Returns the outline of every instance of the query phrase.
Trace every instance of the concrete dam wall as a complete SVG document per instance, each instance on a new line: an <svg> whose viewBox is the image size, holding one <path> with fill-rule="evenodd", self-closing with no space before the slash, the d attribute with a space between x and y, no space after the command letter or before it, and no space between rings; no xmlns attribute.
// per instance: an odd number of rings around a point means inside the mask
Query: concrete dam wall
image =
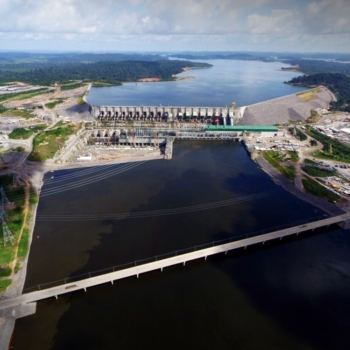
<svg viewBox="0 0 350 350"><path fill-rule="evenodd" d="M166 122L191 122L193 121L205 124L228 125L236 125L243 116L245 106L241 108L225 107L181 107L143 106L139 107L131 106L91 106L90 110L93 117L98 120L103 120L107 121L111 120L123 122L128 121L141 121Z"/></svg>

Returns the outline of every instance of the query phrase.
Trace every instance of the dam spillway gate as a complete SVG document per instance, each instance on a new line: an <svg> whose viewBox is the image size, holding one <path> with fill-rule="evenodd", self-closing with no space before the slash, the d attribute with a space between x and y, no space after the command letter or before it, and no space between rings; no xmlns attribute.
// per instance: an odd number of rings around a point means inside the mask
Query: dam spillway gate
<svg viewBox="0 0 350 350"><path fill-rule="evenodd" d="M207 125L235 125L243 116L245 107L186 107L140 106L90 106L90 114L97 120L103 122L113 121L116 122L124 123L128 121L144 122L167 123L179 122L188 123L197 123Z"/></svg>

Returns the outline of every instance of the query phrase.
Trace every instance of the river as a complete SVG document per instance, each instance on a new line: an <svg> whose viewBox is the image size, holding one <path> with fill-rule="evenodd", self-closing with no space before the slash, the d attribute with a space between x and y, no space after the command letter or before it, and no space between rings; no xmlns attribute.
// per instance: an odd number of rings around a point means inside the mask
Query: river
<svg viewBox="0 0 350 350"><path fill-rule="evenodd" d="M35 350L40 349L191 349L349 349L350 302L348 296L350 285L350 243L349 232L333 227L316 232L234 252L174 267L109 284L38 303L37 314L16 321L12 344L15 349ZM46 174L43 192L51 189L58 192L40 199L25 288L67 277L101 269L193 246L305 219L316 218L323 215L322 211L296 198L278 186L253 162L239 143L221 142L176 142L172 161L155 160L144 163L130 170L121 165L80 170L69 170ZM183 214L117 220L104 219L104 214L131 213L183 207ZM232 199L231 205L193 212L186 210L189 206L218 202ZM56 216L57 221L47 222L39 218L50 214ZM71 214L84 215L80 221L68 221ZM88 220L91 214L99 216L97 220ZM69 190L64 190L67 184L73 187ZM256 67L265 63L255 62ZM105 177L112 168L111 176Z"/></svg>

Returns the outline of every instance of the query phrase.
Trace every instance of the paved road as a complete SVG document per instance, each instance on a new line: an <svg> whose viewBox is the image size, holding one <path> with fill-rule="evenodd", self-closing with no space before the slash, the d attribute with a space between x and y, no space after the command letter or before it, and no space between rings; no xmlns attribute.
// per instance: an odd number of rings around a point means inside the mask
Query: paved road
<svg viewBox="0 0 350 350"><path fill-rule="evenodd" d="M143 273L156 270L162 270L167 267L179 264L185 264L186 262L202 258L206 258L211 255L221 253L255 244L261 243L291 235L340 222L350 219L350 214L344 214L309 223L304 225L289 228L237 241L199 250L165 259L160 260L102 275L46 289L25 294L9 299L0 300L0 309L4 309L17 306L16 305L29 303L53 297L57 297L60 295L79 290L85 290L90 287L106 283L113 283L113 281L133 276L138 276Z"/></svg>

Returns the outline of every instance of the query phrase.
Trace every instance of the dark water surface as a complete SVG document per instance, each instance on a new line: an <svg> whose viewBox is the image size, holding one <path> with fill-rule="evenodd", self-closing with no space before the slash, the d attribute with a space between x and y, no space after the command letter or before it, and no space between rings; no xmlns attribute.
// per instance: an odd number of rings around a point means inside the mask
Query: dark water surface
<svg viewBox="0 0 350 350"><path fill-rule="evenodd" d="M350 322L350 243L349 232L332 227L314 234L304 234L298 238L287 239L218 256L165 269L162 273L158 271L106 285L39 303L36 315L17 320L12 343L14 349L92 349L348 349ZM40 199L38 215L49 214L61 215L61 220L56 222L37 221L30 256L25 288L65 277L100 269L212 241L303 219L318 217L323 214L320 210L297 199L273 183L268 176L251 161L240 143L216 142L175 142L173 159L151 161L98 182ZM81 221L74 222L64 221L65 215L72 214L93 215L159 210L215 202L234 198L241 199L239 203L229 206L175 215L149 217L140 219ZM43 190L62 188L64 176L86 175L79 178L72 178L65 182L78 185L94 176L105 174L106 170L94 168L90 174L83 170L56 172L51 180L52 173L47 174ZM254 195L263 191L267 196L259 199ZM115 165L115 169L122 169L122 165Z"/></svg>
<svg viewBox="0 0 350 350"><path fill-rule="evenodd" d="M305 88L292 86L282 83L302 74L296 72L280 71L281 66L289 66L279 62L268 63L253 61L240 61L211 60L205 61L214 65L210 69L197 69L179 74L179 77L186 77L190 76L196 78L191 80L172 82L142 83L131 83L113 87L93 88L89 91L88 99L89 103L99 106L117 105L122 106L168 106L188 106L221 107L227 106L234 102L239 106L244 106L279 97L305 90Z"/></svg>

